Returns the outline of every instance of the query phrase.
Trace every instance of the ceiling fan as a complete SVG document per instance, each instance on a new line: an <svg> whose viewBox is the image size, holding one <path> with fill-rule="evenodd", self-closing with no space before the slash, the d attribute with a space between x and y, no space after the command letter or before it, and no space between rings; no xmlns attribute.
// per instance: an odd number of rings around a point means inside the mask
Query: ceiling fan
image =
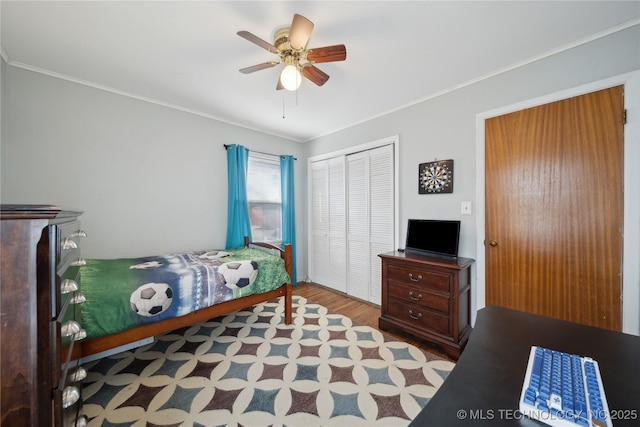
<svg viewBox="0 0 640 427"><path fill-rule="evenodd" d="M324 85L330 77L314 65L315 63L342 61L346 59L346 48L343 44L309 49L306 46L314 26L310 20L298 14L294 14L291 26L278 30L275 35L273 45L247 31L238 31L238 35L270 52L280 56L280 61L271 61L238 70L246 74L273 67L281 63L286 64L278 80L276 89L297 90L301 83L301 75L319 86Z"/></svg>

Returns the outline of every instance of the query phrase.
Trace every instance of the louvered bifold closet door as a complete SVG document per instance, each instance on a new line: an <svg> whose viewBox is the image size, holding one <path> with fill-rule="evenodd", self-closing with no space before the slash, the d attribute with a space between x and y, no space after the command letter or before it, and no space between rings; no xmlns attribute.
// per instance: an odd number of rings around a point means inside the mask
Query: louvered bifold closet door
<svg viewBox="0 0 640 427"><path fill-rule="evenodd" d="M330 280L325 284L342 292L347 292L347 268L346 219L345 178L345 163L344 156L328 159L329 216L329 260Z"/></svg>
<svg viewBox="0 0 640 427"><path fill-rule="evenodd" d="M347 293L354 296L377 304L381 304L381 264L378 254L393 250L394 240L394 154L392 144L347 156L347 202L348 270Z"/></svg>
<svg viewBox="0 0 640 427"><path fill-rule="evenodd" d="M347 156L347 266L347 294L369 301L369 259L369 156L367 151Z"/></svg>
<svg viewBox="0 0 640 427"><path fill-rule="evenodd" d="M310 222L311 240L309 258L309 275L312 282L327 285L330 280L329 274L330 270L329 247L329 223L328 162L324 161L311 163L311 218Z"/></svg>
<svg viewBox="0 0 640 427"><path fill-rule="evenodd" d="M346 156L347 168L347 233L348 255L348 270L347 293L358 298L369 301L370 291L370 272L369 241L369 157L367 151Z"/></svg>
<svg viewBox="0 0 640 427"><path fill-rule="evenodd" d="M395 240L394 229L395 220L394 215L395 189L394 176L394 154L392 144L369 151L369 171L370 192L369 196L370 226L370 248L369 252L370 260L370 296L369 301L376 304L381 304L381 260L378 254L394 251L394 244Z"/></svg>

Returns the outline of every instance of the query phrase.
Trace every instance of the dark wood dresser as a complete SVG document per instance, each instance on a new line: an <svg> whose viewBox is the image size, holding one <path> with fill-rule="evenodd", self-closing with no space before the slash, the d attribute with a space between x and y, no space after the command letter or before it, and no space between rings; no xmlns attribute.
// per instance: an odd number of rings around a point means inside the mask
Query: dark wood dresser
<svg viewBox="0 0 640 427"><path fill-rule="evenodd" d="M460 257L455 260L448 260L407 252L392 252L379 255L382 260L382 295L381 316L379 320L379 329L386 330L396 328L438 345L453 359L457 359L465 345L471 332L470 319L470 267L475 260Z"/></svg>
<svg viewBox="0 0 640 427"><path fill-rule="evenodd" d="M1 420L2 426L84 426L88 420L80 414L82 402L80 384L86 373L78 364L79 346L73 344L86 335L80 324L78 305L85 301L80 291L80 268L84 263L80 251L80 241L85 235L77 219L83 212L46 205L0 205L0 318Z"/></svg>

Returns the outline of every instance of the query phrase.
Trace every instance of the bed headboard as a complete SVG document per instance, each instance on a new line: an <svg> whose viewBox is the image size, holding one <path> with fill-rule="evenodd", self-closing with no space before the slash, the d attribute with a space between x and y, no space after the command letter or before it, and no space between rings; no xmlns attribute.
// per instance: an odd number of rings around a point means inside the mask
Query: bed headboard
<svg viewBox="0 0 640 427"><path fill-rule="evenodd" d="M279 255L285 262L285 268L289 274L290 277L292 277L292 244L285 244L283 249L277 246L270 243L264 242L250 242L248 237L246 235L244 238L244 243L245 247L255 247L259 249L265 250L277 256Z"/></svg>

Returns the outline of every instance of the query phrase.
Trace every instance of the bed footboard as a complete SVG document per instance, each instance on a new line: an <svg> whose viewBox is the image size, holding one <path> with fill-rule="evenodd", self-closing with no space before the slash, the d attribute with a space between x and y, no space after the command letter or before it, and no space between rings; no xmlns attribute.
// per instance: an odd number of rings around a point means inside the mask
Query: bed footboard
<svg viewBox="0 0 640 427"><path fill-rule="evenodd" d="M253 242L251 244L275 251L278 251L285 264L285 268L291 279L293 276L292 245L288 244L284 245L284 249L269 243L263 242ZM284 295L285 299L285 324L289 325L292 321L292 283L288 282ZM248 237L245 236L244 241L245 246L249 246L250 243Z"/></svg>

